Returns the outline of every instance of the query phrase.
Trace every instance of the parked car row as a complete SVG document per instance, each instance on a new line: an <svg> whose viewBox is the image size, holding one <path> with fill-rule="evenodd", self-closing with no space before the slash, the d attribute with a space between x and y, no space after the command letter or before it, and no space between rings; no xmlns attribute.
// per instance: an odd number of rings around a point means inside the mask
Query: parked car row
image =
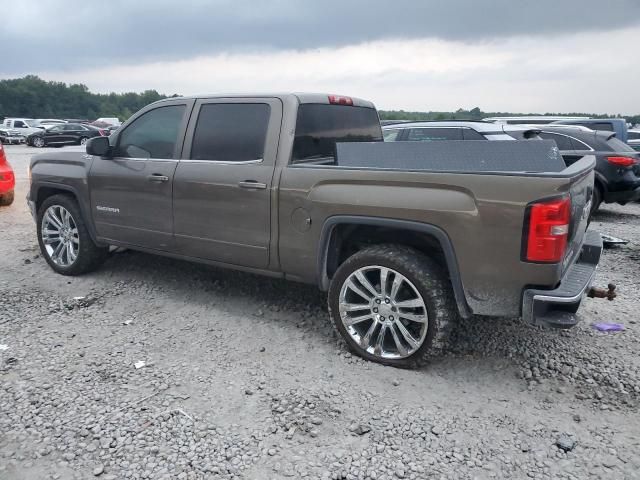
<svg viewBox="0 0 640 480"><path fill-rule="evenodd" d="M97 128L101 132L100 135L109 135L120 126L120 120L114 117L104 117L91 122L87 120L69 119L40 119L18 118L5 118L0 127L0 143L7 144L19 144L24 143L34 146L44 146L50 144L58 146L66 144L74 144L81 143L96 135L79 133L71 139L65 134L61 140L61 132L73 131L69 128L54 129L55 135L48 136L44 133L54 127L62 127L73 125L73 130L82 132L89 128L93 133L93 128ZM44 143L38 139L41 137L45 138ZM51 137L51 142L47 139Z"/></svg>
<svg viewBox="0 0 640 480"><path fill-rule="evenodd" d="M555 141L567 167L588 155L596 155L595 182L591 207L591 213L596 212L602 203L615 203L624 204L640 199L640 153L636 152L633 148L617 138L617 132L609 130L594 130L581 125L575 125L573 120L544 125L540 124L533 125L481 122L458 121L414 122L410 123L390 124L383 127L383 136L386 141L488 140L545 139ZM613 122L606 125L613 127Z"/></svg>

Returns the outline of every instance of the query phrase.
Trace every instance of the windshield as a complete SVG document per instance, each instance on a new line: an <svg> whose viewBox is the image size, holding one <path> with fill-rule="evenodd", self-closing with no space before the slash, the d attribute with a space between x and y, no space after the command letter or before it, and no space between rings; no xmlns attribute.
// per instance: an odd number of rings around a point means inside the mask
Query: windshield
<svg viewBox="0 0 640 480"><path fill-rule="evenodd" d="M363 142L382 141L382 133L378 115L376 110L372 108L323 104L301 104L298 110L295 137L292 155L292 163L296 163L321 159L335 159L336 149L336 143L345 142Z"/></svg>

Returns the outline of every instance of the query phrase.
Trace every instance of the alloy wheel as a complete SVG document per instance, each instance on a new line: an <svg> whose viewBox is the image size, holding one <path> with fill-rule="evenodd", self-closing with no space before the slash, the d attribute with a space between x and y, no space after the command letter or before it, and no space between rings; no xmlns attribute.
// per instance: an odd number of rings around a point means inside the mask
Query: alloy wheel
<svg viewBox="0 0 640 480"><path fill-rule="evenodd" d="M44 147L45 143L43 138L39 137L37 137L33 139L33 145L36 147L40 148Z"/></svg>
<svg viewBox="0 0 640 480"><path fill-rule="evenodd" d="M416 352L425 340L428 328L428 314L425 302L415 285L397 270L381 266L366 266L354 271L343 283L339 298L339 312L342 323L350 336L358 346L368 353L384 359L396 359L405 358Z"/></svg>
<svg viewBox="0 0 640 480"><path fill-rule="evenodd" d="M69 211L60 205L52 205L46 210L42 219L41 232L42 241L48 256L55 264L64 267L69 267L75 262L78 256L80 243L78 229L75 221Z"/></svg>

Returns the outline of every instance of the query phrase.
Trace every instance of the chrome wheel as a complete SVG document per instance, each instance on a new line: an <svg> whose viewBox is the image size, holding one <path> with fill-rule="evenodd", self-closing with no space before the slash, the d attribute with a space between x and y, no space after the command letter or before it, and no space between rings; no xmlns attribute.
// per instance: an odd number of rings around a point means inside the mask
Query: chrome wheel
<svg viewBox="0 0 640 480"><path fill-rule="evenodd" d="M351 338L364 350L368 353L384 359L396 359L408 357L417 351L425 340L428 328L428 314L425 302L414 284L400 273L390 268L379 266L367 266L354 271L343 283L339 297L339 312L341 321Z"/></svg>
<svg viewBox="0 0 640 480"><path fill-rule="evenodd" d="M78 230L75 221L67 209L59 205L52 205L46 210L42 219L41 230L41 238L47 254L53 263L59 266L68 267L72 265L76 260L78 256L80 242Z"/></svg>
<svg viewBox="0 0 640 480"><path fill-rule="evenodd" d="M44 139L40 137L35 137L32 142L34 146L39 148L44 147L45 143Z"/></svg>

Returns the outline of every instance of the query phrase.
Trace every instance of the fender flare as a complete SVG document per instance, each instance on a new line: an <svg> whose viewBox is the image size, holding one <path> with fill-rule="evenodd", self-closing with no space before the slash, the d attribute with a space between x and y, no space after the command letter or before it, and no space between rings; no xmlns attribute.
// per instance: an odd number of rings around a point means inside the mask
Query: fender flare
<svg viewBox="0 0 640 480"><path fill-rule="evenodd" d="M462 318L469 318L473 313L467 302L453 245L449 237L444 230L434 225L425 223L379 217L339 215L327 218L323 224L318 248L317 263L317 279L320 290L328 292L330 281L327 274L327 265L330 242L335 228L339 225L361 225L385 227L413 231L430 235L438 242L443 251L458 310Z"/></svg>
<svg viewBox="0 0 640 480"><path fill-rule="evenodd" d="M77 189L69 185L52 182L43 181L36 184L32 185L31 192L35 195L30 199L37 205L40 194L40 191L44 188L49 188L70 193L74 196L81 212L89 233L93 242L99 245L102 243L97 240L97 234L90 213L87 208L80 199L82 198Z"/></svg>

